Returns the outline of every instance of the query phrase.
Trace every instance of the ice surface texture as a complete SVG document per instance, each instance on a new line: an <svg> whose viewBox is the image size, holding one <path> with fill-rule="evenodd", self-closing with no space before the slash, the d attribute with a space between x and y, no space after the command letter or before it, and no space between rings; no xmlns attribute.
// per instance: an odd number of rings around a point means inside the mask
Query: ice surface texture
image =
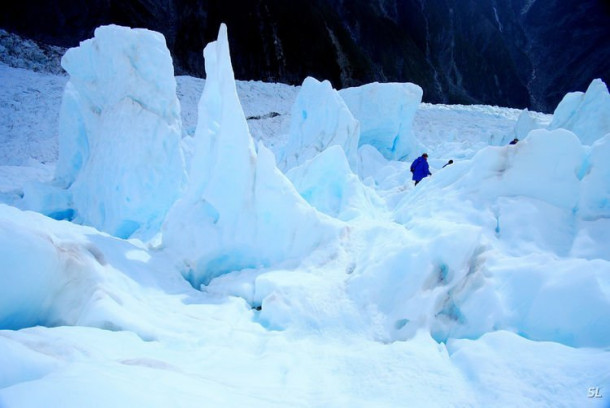
<svg viewBox="0 0 610 408"><path fill-rule="evenodd" d="M181 193L185 180L184 158L180 147L181 129L180 108L177 96L172 61L163 36L152 31L114 26L105 26L97 29L94 37L69 50L62 59L62 66L71 76L65 90L60 113L59 152L56 174L57 183L69 192L76 220L123 238L129 237L138 230L145 236L149 237L158 230L169 208Z"/></svg>

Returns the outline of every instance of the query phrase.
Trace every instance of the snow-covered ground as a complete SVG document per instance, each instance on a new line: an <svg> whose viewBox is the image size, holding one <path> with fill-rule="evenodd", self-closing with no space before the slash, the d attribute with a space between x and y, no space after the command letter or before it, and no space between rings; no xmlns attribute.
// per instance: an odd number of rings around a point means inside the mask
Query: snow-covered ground
<svg viewBox="0 0 610 408"><path fill-rule="evenodd" d="M569 94L554 115L488 106L455 106L420 104L412 88L380 84L354 91L352 103L372 103L368 92L391 95L402 108L375 106L375 118L347 109L338 92L327 88L313 95L289 85L234 81L224 34L206 49L208 80L177 76L175 86L182 124L173 124L172 79L148 68L168 62L157 38L144 32L107 31L96 33L97 45L71 54L70 76L0 65L0 407L38 407L42 406L185 407L487 407L610 407L610 123L610 97L604 83L595 80L586 94ZM414 187L408 166L425 150L433 174ZM354 124L380 146L364 145L347 155L358 136ZM136 225L129 239L113 235L114 226ZM113 71L96 67L97 51L113 64ZM408 158L401 161L387 159L399 144ZM291 154L284 175L274 164ZM179 134L179 156L168 141ZM295 146L318 154L300 158ZM175 157L148 165L146 157ZM403 138L392 145L386 129ZM147 191L163 196L152 204ZM144 77L145 87L129 88ZM60 186L59 175L72 181Z"/></svg>

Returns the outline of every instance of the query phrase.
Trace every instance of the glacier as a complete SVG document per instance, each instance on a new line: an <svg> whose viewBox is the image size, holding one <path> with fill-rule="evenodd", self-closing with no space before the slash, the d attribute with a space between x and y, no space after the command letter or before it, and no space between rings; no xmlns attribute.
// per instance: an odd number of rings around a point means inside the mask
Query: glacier
<svg viewBox="0 0 610 408"><path fill-rule="evenodd" d="M0 131L0 406L145 406L380 406L604 406L610 384L610 254L610 144L608 90L602 81L594 81L586 94L568 94L551 115L499 107L423 104L416 84L373 84L337 91L327 82L308 78L300 88L234 80L227 26L221 25L217 40L205 46L206 80L174 76L163 37L151 31L114 26L99 27L93 38L68 51L62 61L68 75L36 73L0 63L0 79L9 92L0 93L0 110L5 121ZM426 150L433 175L413 187L408 164ZM45 97L29 98L30 87ZM520 143L507 145L517 135Z"/></svg>

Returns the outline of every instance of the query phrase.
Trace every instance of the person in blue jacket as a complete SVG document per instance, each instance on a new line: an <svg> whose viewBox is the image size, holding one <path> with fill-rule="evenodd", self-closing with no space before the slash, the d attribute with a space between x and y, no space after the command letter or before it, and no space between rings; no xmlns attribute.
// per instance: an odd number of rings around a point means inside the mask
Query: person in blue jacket
<svg viewBox="0 0 610 408"><path fill-rule="evenodd" d="M424 177L431 176L431 172L429 170L429 166L427 160L428 156L426 152L424 154L416 159L411 165L410 169L413 174L412 178L415 182L416 186Z"/></svg>

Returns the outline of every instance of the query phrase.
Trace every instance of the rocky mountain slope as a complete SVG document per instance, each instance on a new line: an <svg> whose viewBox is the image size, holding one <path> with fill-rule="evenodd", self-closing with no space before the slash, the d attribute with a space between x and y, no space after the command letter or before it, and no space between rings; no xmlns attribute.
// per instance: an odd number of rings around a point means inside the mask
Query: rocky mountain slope
<svg viewBox="0 0 610 408"><path fill-rule="evenodd" d="M307 76L330 80L335 88L341 88L376 81L415 82L424 88L424 102L477 103L532 109L545 112L552 111L565 93L585 89L594 77L610 82L610 4L605 0L502 0L477 1L473 0L272 0L94 0L44 2L39 0L12 2L5 13L0 14L0 27L44 43L63 46L76 46L79 41L91 37L95 27L111 23L152 29L164 33L179 74L204 75L202 51L204 45L216 36L220 22L228 24L235 72L238 79L252 79L298 84Z"/></svg>

